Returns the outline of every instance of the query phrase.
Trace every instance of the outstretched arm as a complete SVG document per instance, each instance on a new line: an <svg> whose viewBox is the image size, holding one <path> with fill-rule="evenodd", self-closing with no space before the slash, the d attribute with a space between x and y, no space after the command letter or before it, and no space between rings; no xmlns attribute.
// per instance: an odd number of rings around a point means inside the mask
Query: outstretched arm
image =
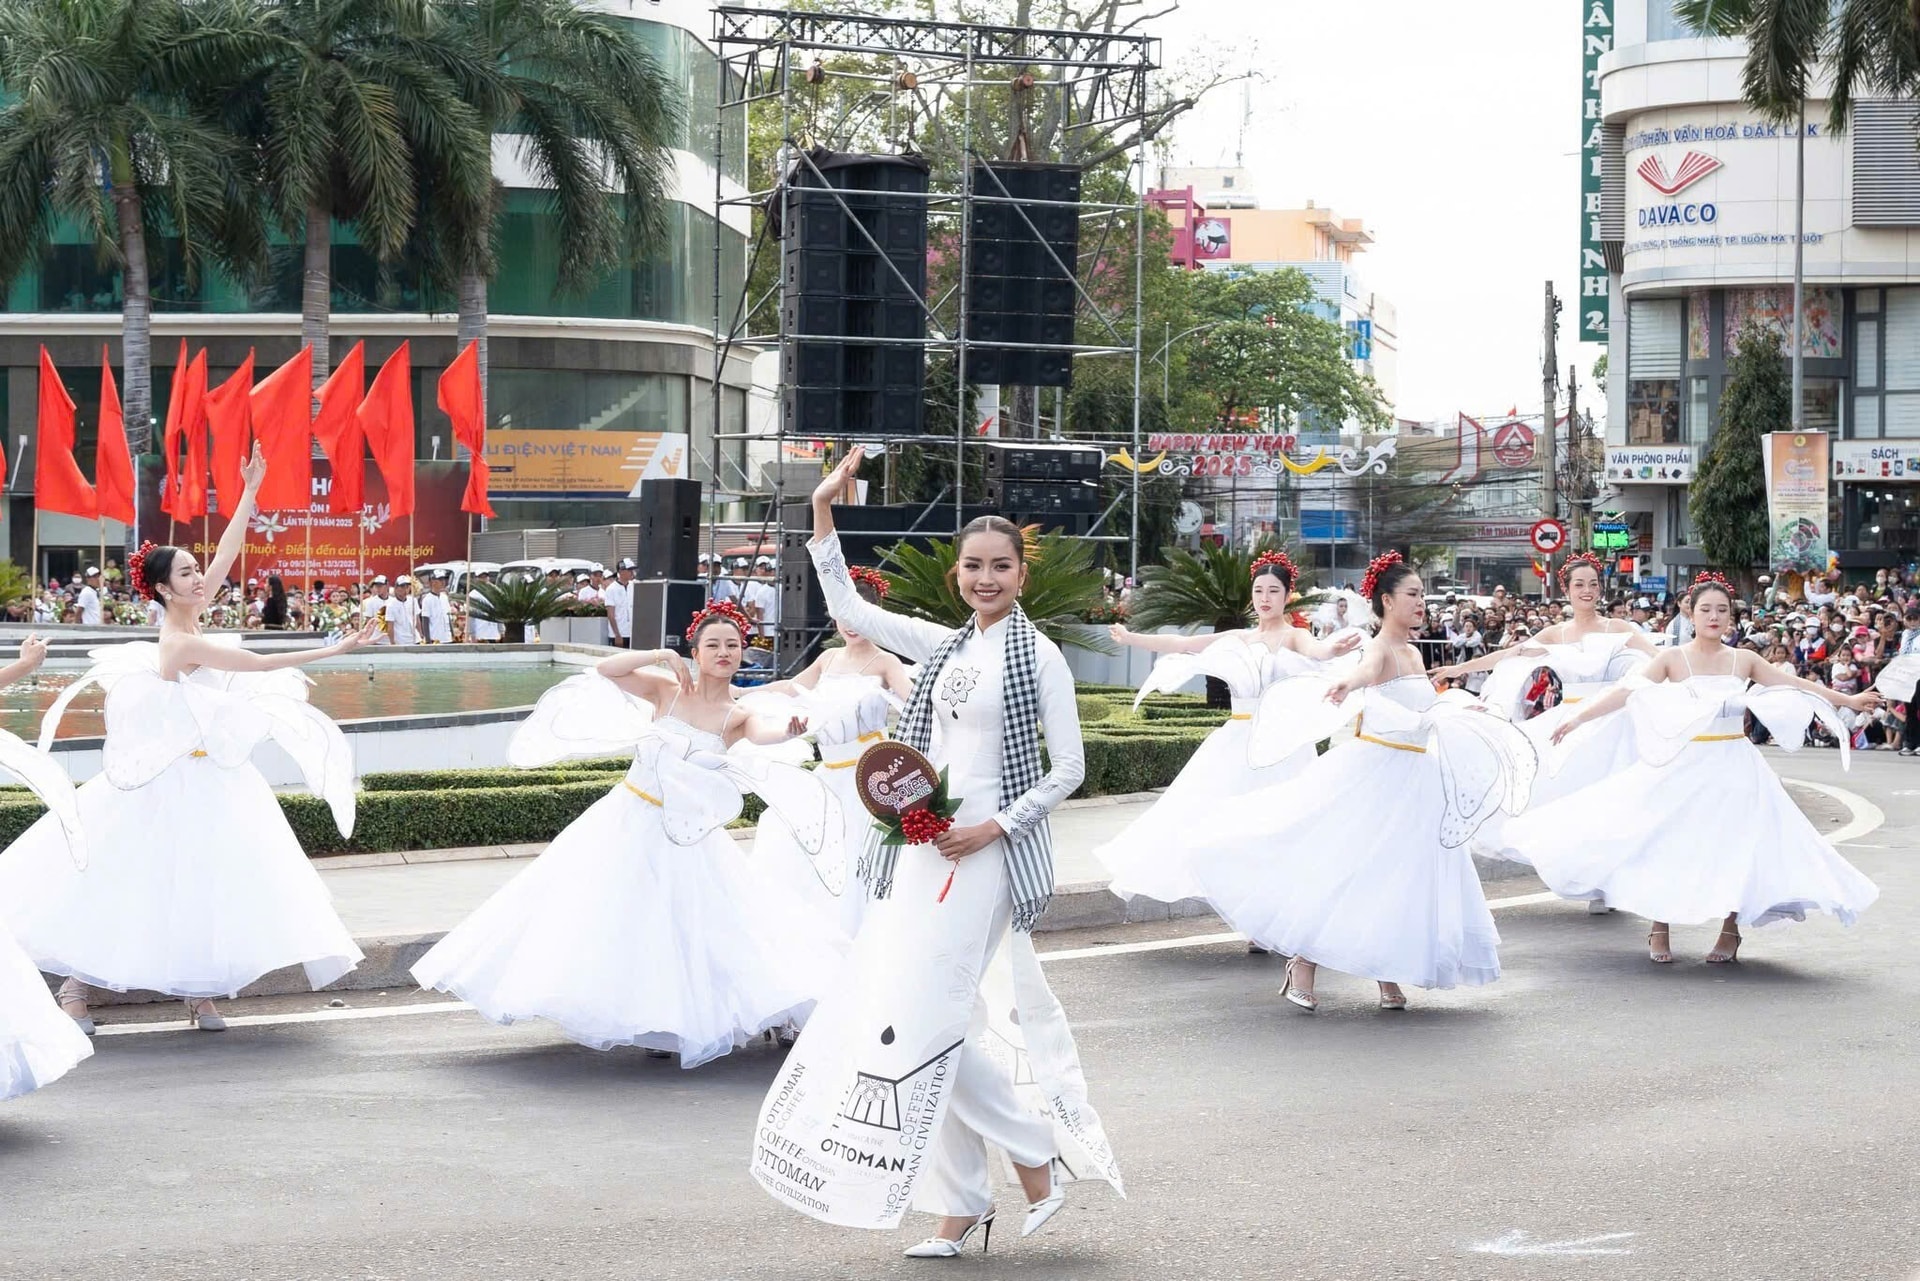
<svg viewBox="0 0 1920 1281"><path fill-rule="evenodd" d="M260 444L256 439L250 456L242 468L243 490L237 506L226 527L205 572L208 580L216 586L225 582L228 573L243 549L247 528L254 510L257 493L266 473L266 465ZM217 663L208 662L203 665L230 670Z"/></svg>
<svg viewBox="0 0 1920 1281"><path fill-rule="evenodd" d="M1327 700L1336 704L1342 703L1353 691L1379 682L1387 668L1386 645L1382 643L1369 647L1358 666L1330 688L1327 695Z"/></svg>
<svg viewBox="0 0 1920 1281"><path fill-rule="evenodd" d="M1179 653L1184 654L1199 653L1226 635L1235 633L1170 634L1134 632L1122 625L1115 624L1109 627L1110 639L1119 644L1159 654Z"/></svg>
<svg viewBox="0 0 1920 1281"><path fill-rule="evenodd" d="M1443 666L1434 670L1431 674L1435 679L1453 679L1480 672L1489 671L1501 663L1515 657L1523 656L1532 658L1543 657L1546 651L1541 646L1530 644L1489 651L1471 662Z"/></svg>
<svg viewBox="0 0 1920 1281"><path fill-rule="evenodd" d="M303 666L316 661L349 653L372 640L378 631L378 624L370 622L355 633L350 633L334 644L307 649L262 654L218 643L202 636L177 635L162 640L168 666L175 668L198 667L241 672L267 672Z"/></svg>
<svg viewBox="0 0 1920 1281"><path fill-rule="evenodd" d="M1291 628L1286 634L1291 648L1303 657L1318 661L1325 661L1345 655L1362 643L1362 636L1357 630L1347 629L1336 636L1325 638L1314 637L1307 629Z"/></svg>
<svg viewBox="0 0 1920 1281"><path fill-rule="evenodd" d="M1834 707L1867 712L1880 704L1882 696L1877 689L1870 688L1854 695L1846 695L1795 675L1789 675L1749 651L1736 651L1735 672L1757 684L1774 687L1785 686L1803 690L1820 698Z"/></svg>
<svg viewBox="0 0 1920 1281"><path fill-rule="evenodd" d="M685 663L672 650L659 649L627 652L610 656L597 663L595 669L598 674L611 680L625 691L652 702L663 709L667 700L693 688L693 678ZM644 670L656 665L667 667L667 671Z"/></svg>

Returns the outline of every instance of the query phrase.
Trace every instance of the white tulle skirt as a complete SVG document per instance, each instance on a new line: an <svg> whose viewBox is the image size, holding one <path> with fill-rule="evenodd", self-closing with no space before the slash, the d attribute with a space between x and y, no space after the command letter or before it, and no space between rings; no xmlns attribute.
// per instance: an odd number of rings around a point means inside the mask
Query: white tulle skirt
<svg viewBox="0 0 1920 1281"><path fill-rule="evenodd" d="M93 1052L91 1043L71 1017L59 1008L40 972L0 926L0 1100L15 1098L55 1081Z"/></svg>
<svg viewBox="0 0 1920 1281"><path fill-rule="evenodd" d="M412 970L422 987L453 993L499 1024L540 1017L555 1023L569 1039L598 1050L626 1044L679 1053L684 1068L724 1055L765 1031L804 1017L835 972L839 956L807 915L792 911L757 878L733 838L720 829L693 846L674 846L661 829L660 809L620 784L569 825L539 857L429 951Z"/></svg>
<svg viewBox="0 0 1920 1281"><path fill-rule="evenodd" d="M1126 900L1138 896L1166 903L1206 896L1191 866L1189 840L1198 825L1210 824L1239 806L1250 792L1295 778L1316 760L1311 746L1275 765L1256 770L1248 764L1246 748L1251 722L1231 719L1208 735L1166 791L1122 833L1093 851L1111 875L1110 890Z"/></svg>
<svg viewBox="0 0 1920 1281"><path fill-rule="evenodd" d="M1444 802L1438 756L1355 741L1337 746L1286 783L1235 796L1231 805L1193 816L1181 836L1196 883L1224 919L1262 947L1344 973L1430 989L1490 983L1499 977L1498 935L1468 849L1445 849L1438 841Z"/></svg>
<svg viewBox="0 0 1920 1281"><path fill-rule="evenodd" d="M88 848L88 868L77 870L52 816L44 817L0 856L0 897L16 940L39 969L115 990L138 989L185 997L230 996L270 971L302 964L311 987L320 988L350 971L362 958L263 777L247 762L225 769L206 757L183 757L141 788L122 790L98 776L78 789L79 810Z"/></svg>
<svg viewBox="0 0 1920 1281"><path fill-rule="evenodd" d="M1641 761L1635 747L1632 718L1624 714L1605 716L1581 726L1561 747L1550 742L1555 729L1579 710L1577 705L1562 704L1520 724L1519 728L1534 744L1542 764L1532 786L1528 809L1535 809L1593 785L1607 782ZM1475 847L1490 856L1533 866L1535 851L1515 838L1514 817L1497 810L1482 826L1476 836Z"/></svg>
<svg viewBox="0 0 1920 1281"><path fill-rule="evenodd" d="M1795 806L1760 752L1744 738L1690 743L1665 767L1638 762L1601 782L1530 810L1507 824L1507 841L1531 851L1535 868L1550 889L1572 899L1603 897L1610 906L1648 919L1678 924L1716 922L1735 911L1744 926L1761 926L1784 919L1803 920L1809 912L1824 912L1849 925L1878 895L1877 887L1836 852Z"/></svg>

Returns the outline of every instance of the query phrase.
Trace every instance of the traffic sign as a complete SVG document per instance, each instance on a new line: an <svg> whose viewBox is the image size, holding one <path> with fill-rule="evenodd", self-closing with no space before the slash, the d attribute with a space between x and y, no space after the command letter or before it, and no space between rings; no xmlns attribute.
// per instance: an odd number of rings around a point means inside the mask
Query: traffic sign
<svg viewBox="0 0 1920 1281"><path fill-rule="evenodd" d="M1536 522L1529 531L1529 539L1534 549L1548 556L1555 554L1564 547L1567 537L1566 527L1559 520L1547 519Z"/></svg>

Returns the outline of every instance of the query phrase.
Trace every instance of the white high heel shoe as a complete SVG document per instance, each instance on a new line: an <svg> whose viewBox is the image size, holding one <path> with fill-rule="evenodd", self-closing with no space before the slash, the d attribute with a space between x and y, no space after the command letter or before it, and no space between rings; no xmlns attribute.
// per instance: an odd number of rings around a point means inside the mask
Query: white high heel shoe
<svg viewBox="0 0 1920 1281"><path fill-rule="evenodd" d="M996 1213L996 1209L990 1209L965 1229L958 1239L932 1237L903 1251L904 1257L918 1259L951 1258L959 1256L971 1238L977 1231L982 1233L982 1252L986 1253L990 1245L991 1228Z"/></svg>
<svg viewBox="0 0 1920 1281"><path fill-rule="evenodd" d="M1036 1232L1065 1206L1065 1189L1058 1177L1059 1163L1056 1157L1049 1165L1050 1192L1048 1196L1039 1201L1029 1203L1028 1212L1022 1226L1021 1234L1023 1238Z"/></svg>
<svg viewBox="0 0 1920 1281"><path fill-rule="evenodd" d="M186 998L185 1002L189 1027L202 1031L213 1032L226 1031L228 1026L226 1020L212 1008L211 1000L207 998ZM199 1008L203 1004L209 1007L203 1011Z"/></svg>

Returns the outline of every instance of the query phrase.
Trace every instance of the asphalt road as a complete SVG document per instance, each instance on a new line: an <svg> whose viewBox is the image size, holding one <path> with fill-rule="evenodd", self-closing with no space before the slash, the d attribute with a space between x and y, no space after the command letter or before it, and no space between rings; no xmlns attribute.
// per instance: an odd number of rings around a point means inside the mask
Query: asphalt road
<svg viewBox="0 0 1920 1281"><path fill-rule="evenodd" d="M1872 753L1843 779L1830 755L1800 754L1782 772L1855 792L1885 812L1884 823L1845 848L1884 896L1851 932L1826 921L1754 932L1738 967L1700 965L1712 928L1676 929L1677 966L1646 963L1639 921L1552 903L1500 908L1505 978L1487 989L1413 995L1406 1015L1377 1013L1365 983L1325 973L1319 1016L1297 1015L1275 995L1281 966L1230 943L1078 953L1218 930L1205 919L1049 938L1045 946L1079 950L1049 964L1129 1182L1129 1199L1083 1184L1045 1234L1023 1241L1009 1230L985 1259L913 1264L898 1257L928 1222L889 1236L826 1228L778 1209L746 1176L752 1119L777 1057L759 1046L690 1073L632 1051L597 1053L566 1044L539 1024L499 1030L464 1010L400 1013L355 1010L204 1035L171 1030L102 1036L96 1058L53 1087L0 1109L0 1279L737 1278L960 1276L1059 1278L1911 1278L1920 1276L1920 1085L1911 943L1920 925L1920 762ZM326 1003L311 997L254 1006L273 1019Z"/></svg>

